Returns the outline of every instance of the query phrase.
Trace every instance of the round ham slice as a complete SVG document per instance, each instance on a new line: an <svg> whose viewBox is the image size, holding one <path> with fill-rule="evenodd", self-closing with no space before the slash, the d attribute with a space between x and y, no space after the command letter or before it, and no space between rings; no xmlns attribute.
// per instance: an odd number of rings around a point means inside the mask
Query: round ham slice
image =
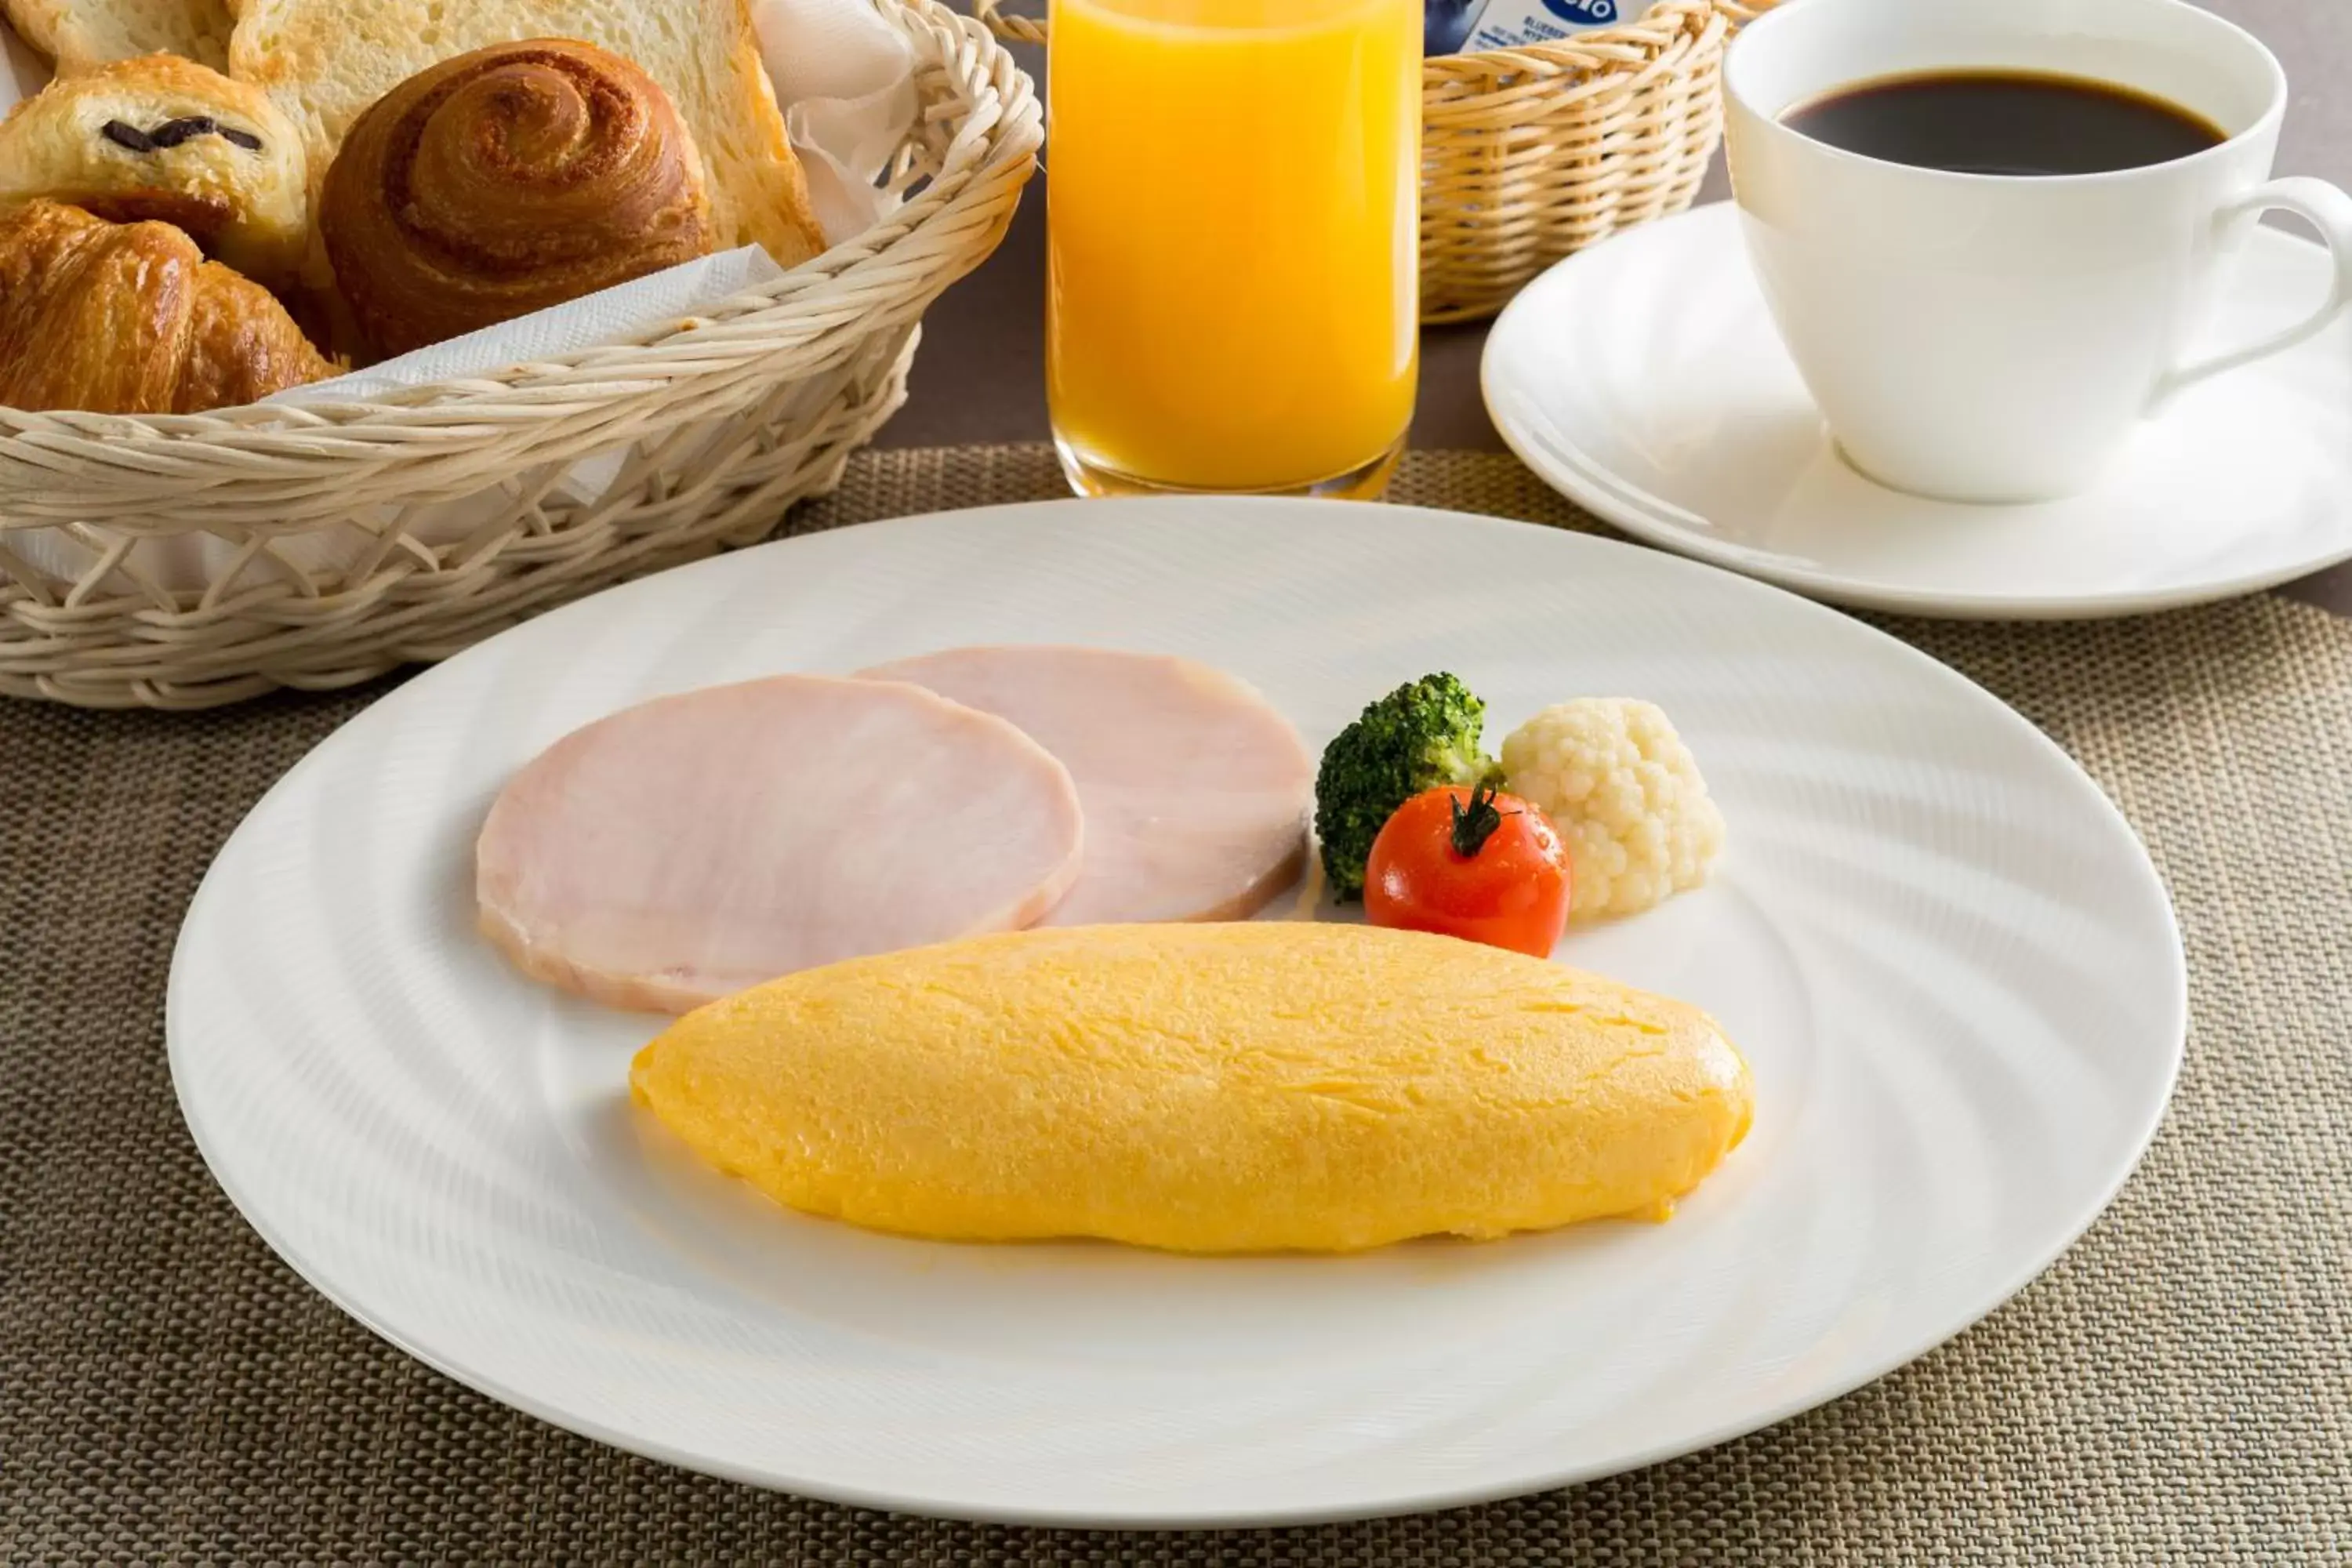
<svg viewBox="0 0 2352 1568"><path fill-rule="evenodd" d="M612 1005L677 1013L785 973L844 959L1029 925L1053 909L1080 871L1084 818L1065 766L1013 724L908 684L789 675L656 700L594 722L560 741L515 775L494 804L476 848L480 929L530 976Z"/></svg>
<svg viewBox="0 0 2352 1568"><path fill-rule="evenodd" d="M1087 822L1084 869L1068 894L1040 924L1065 925L1246 918L1295 880L1303 860L1316 766L1290 722L1250 686L1219 670L1180 658L1065 647L1015 646L952 649L884 665L864 672L867 678L915 683L959 703L1010 720L1060 759L1076 783Z"/></svg>

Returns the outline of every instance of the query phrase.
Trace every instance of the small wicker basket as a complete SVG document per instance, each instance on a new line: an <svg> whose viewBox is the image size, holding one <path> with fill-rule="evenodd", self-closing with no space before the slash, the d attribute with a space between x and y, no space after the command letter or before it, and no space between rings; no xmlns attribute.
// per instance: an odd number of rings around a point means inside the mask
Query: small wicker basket
<svg viewBox="0 0 2352 1568"><path fill-rule="evenodd" d="M1686 208L1696 195L1721 132L1720 64L1730 33L1776 0L1659 0L1636 20L1546 46L1428 58L1423 73L1423 152L1420 237L1422 317L1431 324L1471 321L1493 315L1524 284L1556 260L1621 229ZM1044 23L1002 13L1002 0L974 0L976 13L1003 37L1039 45L1047 39Z"/></svg>
<svg viewBox="0 0 2352 1568"><path fill-rule="evenodd" d="M942 289L982 262L1006 231L1043 135L1032 83L984 26L930 0L874 0L913 47L920 115L889 176L908 199L866 234L702 316L638 341L362 403L251 406L184 417L0 411L0 691L96 707L205 708L283 687L323 689L352 684L407 662L437 659L531 613L623 579L767 535L794 501L835 488L847 458L901 404L921 312ZM567 477L588 454L611 454L612 477L583 500Z"/></svg>

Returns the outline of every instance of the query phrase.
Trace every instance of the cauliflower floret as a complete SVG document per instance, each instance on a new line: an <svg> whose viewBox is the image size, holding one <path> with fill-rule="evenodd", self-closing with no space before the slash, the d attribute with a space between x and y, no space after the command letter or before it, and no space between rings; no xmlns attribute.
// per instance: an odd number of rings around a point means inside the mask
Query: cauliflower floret
<svg viewBox="0 0 2352 1568"><path fill-rule="evenodd" d="M1618 699L1583 699L1551 706L1510 734L1501 750L1508 789L1543 810L1559 829L1573 869L1571 923L1636 914L1702 882L1724 843L1726 827L1691 753L1661 708L1645 701Z"/></svg>

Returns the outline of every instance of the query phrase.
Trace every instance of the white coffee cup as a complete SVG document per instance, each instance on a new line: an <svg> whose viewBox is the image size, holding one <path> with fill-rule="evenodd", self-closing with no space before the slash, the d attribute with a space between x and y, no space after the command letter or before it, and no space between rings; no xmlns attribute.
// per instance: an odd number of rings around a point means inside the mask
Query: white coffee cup
<svg viewBox="0 0 2352 1568"><path fill-rule="evenodd" d="M2090 486L2138 424L2181 388L2303 342L2352 305L2352 196L2315 178L2269 179L2288 90L2279 61L2245 30L2179 0L1792 0L1744 30L1726 60L1728 160L1748 247L1780 331L1848 461L1878 482L1928 496L1987 503L2053 499ZM1782 124L1784 115L1836 89L1889 77L1970 68L2058 73L2130 88L2195 112L2228 134L2221 144L2170 162L2109 174L2036 177L1960 174L1891 163L1828 146ZM2334 255L2334 291L2308 318L2269 340L2189 360L2229 259L2263 213L2295 212L2320 231Z"/></svg>

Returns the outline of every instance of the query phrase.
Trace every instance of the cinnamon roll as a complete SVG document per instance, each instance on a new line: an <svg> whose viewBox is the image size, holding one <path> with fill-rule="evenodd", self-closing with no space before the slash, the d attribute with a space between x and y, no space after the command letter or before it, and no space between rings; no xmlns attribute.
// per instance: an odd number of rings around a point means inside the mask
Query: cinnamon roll
<svg viewBox="0 0 2352 1568"><path fill-rule="evenodd" d="M319 221L338 284L371 348L383 354L400 353L563 302L709 253L715 235L700 153L667 93L635 64L582 41L545 39L491 47L450 59L412 77L365 110L352 127L325 179Z"/></svg>

